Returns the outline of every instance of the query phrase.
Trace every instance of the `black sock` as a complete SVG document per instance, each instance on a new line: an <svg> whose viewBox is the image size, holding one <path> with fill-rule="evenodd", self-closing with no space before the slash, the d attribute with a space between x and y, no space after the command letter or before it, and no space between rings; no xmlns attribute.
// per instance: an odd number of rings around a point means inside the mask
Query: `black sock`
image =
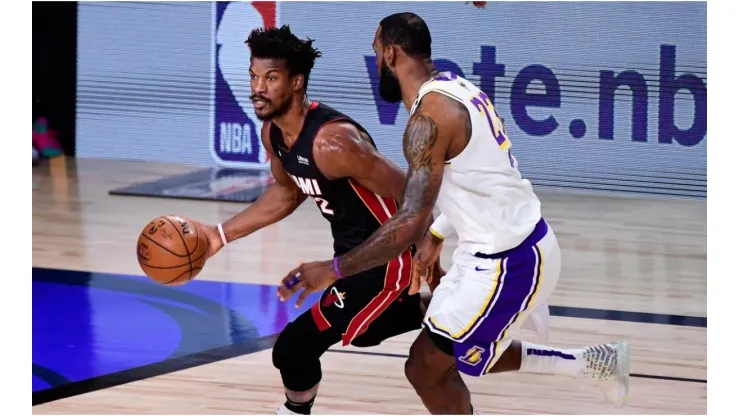
<svg viewBox="0 0 740 416"><path fill-rule="evenodd" d="M315 396L305 403L296 403L290 400L286 394L286 400L285 404L286 408L295 413L306 415L310 415L312 406L314 402Z"/></svg>

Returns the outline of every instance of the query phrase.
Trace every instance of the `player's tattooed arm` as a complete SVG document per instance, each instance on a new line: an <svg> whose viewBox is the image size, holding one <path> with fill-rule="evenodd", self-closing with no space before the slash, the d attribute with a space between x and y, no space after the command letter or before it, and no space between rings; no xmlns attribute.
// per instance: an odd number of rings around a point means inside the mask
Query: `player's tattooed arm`
<svg viewBox="0 0 740 416"><path fill-rule="evenodd" d="M314 142L313 155L318 169L329 179L350 178L357 184L383 197L390 197L400 202L403 197L405 174L398 166L384 156L373 146L369 136L354 125L347 122L335 122L328 124L321 128Z"/></svg>
<svg viewBox="0 0 740 416"><path fill-rule="evenodd" d="M412 244L422 238L429 224L442 180L446 150L455 132L460 130L458 112L450 112L450 104L445 97L438 94L430 94L424 97L422 104L409 119L404 135L404 153L409 166L406 178L405 192L400 209L361 245L339 258L339 269L344 276L355 274L386 263L397 257Z"/></svg>
<svg viewBox="0 0 740 416"><path fill-rule="evenodd" d="M264 227L279 221L293 213L305 200L306 196L296 185L284 169L281 162L274 153L269 138L269 130L270 122L265 122L261 131L263 147L271 154L271 172L275 180L256 201L244 210L222 224L225 235L229 242L246 236Z"/></svg>

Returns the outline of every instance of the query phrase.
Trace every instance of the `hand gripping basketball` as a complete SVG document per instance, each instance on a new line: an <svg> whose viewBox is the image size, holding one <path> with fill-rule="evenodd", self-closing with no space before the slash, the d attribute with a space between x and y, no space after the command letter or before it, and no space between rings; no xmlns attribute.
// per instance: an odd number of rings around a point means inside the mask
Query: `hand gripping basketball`
<svg viewBox="0 0 740 416"><path fill-rule="evenodd" d="M147 276L159 283L167 285L177 285L186 283L196 277L200 272L205 264L210 245L207 237L196 223L186 218L170 215L156 218L148 223L140 233L137 243L137 258L140 266Z"/></svg>

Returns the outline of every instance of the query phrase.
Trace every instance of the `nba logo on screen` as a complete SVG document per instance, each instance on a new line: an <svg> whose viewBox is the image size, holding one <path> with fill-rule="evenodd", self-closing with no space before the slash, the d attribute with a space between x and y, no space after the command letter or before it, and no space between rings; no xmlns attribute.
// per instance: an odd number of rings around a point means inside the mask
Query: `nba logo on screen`
<svg viewBox="0 0 740 416"><path fill-rule="evenodd" d="M250 96L250 77L249 73L250 51L245 42L254 28L275 26L277 22L277 2L214 2L215 19L213 81L214 88L213 129L210 143L211 153L218 164L233 167L256 168L267 168L270 158L261 143L260 136L261 122L256 118Z"/></svg>

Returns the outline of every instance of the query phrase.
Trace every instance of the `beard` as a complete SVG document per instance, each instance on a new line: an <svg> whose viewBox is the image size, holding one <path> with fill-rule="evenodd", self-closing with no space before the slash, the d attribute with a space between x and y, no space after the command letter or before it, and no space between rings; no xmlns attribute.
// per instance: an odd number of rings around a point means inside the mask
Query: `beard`
<svg viewBox="0 0 740 416"><path fill-rule="evenodd" d="M397 103L403 100L402 92L399 80L395 76L390 70L384 61L381 66L380 74L379 93L382 99L390 103Z"/></svg>
<svg viewBox="0 0 740 416"><path fill-rule="evenodd" d="M255 108L255 114L258 119L263 122L272 120L285 114L289 111L291 104L291 100L289 95L283 101L277 108L273 108L273 101L267 99L263 97L258 97L265 102L267 109L271 109L273 110L263 113L259 113ZM258 98L254 94L250 99Z"/></svg>

